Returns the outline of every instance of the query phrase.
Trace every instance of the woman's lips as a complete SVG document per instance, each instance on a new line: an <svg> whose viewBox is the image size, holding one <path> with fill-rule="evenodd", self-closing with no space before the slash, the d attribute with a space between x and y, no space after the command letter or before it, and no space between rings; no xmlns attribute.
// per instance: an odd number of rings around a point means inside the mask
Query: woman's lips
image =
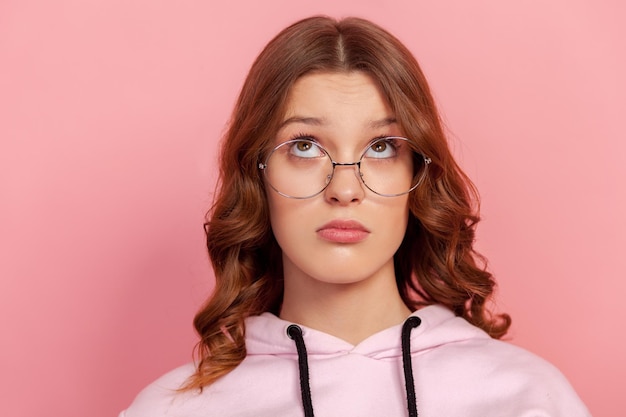
<svg viewBox="0 0 626 417"><path fill-rule="evenodd" d="M334 220L327 223L321 227L316 231L319 237L330 242L341 243L354 243L359 242L367 238L370 232L359 222L352 220Z"/></svg>

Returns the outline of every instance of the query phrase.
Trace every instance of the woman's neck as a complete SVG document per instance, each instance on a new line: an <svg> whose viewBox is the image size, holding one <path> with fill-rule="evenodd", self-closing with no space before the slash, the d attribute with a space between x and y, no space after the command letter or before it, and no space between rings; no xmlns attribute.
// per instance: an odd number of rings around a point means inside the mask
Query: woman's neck
<svg viewBox="0 0 626 417"><path fill-rule="evenodd" d="M372 335L389 327L402 323L411 312L402 299L397 288L393 271L393 263L369 278L351 283L329 283L304 276L300 273L285 274L285 290L280 315L282 319L300 324L335 336L355 345Z"/></svg>

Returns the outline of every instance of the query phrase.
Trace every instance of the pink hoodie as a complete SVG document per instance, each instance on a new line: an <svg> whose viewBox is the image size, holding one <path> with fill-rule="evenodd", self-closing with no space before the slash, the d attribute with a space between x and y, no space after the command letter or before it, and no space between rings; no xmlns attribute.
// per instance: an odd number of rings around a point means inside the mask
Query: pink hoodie
<svg viewBox="0 0 626 417"><path fill-rule="evenodd" d="M443 307L434 305L419 310L410 316L419 318L407 320L416 328L392 327L377 333L355 346L333 336L301 326L292 327L292 332L301 329L300 352L296 349L296 343L287 333L291 324L268 313L246 319L246 337L247 357L237 368L201 392L174 392L194 371L193 363L183 366L163 376L143 390L128 409L119 417L216 417L238 416L263 417L405 417L482 417L585 417L591 415L567 381L557 369L542 359L513 345L492 339L485 333ZM405 359L401 341L403 332L405 336Z"/></svg>

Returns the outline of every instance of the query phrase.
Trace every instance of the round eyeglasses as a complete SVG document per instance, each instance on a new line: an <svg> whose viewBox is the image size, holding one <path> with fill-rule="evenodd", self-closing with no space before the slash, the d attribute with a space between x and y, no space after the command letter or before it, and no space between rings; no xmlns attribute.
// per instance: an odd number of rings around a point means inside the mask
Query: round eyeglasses
<svg viewBox="0 0 626 417"><path fill-rule="evenodd" d="M371 191L381 196L392 197L403 195L415 189L424 180L431 159L418 152L414 144L408 138L391 136L375 139L366 146L357 162L343 163L334 161L326 149L311 138L298 138L281 143L269 153L265 161L257 166L263 171L269 186L282 196L297 199L306 199L320 194L331 182L336 167L356 166L360 180Z"/></svg>

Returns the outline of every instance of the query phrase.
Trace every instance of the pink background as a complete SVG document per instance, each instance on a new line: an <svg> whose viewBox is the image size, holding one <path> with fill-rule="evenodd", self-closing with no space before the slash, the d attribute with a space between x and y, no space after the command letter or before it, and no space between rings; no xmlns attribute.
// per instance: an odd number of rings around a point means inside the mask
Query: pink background
<svg viewBox="0 0 626 417"><path fill-rule="evenodd" d="M103 417L117 415L143 386L167 370L189 360L195 338L191 324L193 314L212 287L212 277L204 249L202 220L211 200L217 142L247 70L262 46L283 26L309 14L357 15L374 19L400 37L416 54L432 84L460 161L481 190L483 215L478 241L501 285L497 305L515 318L510 340L548 359L563 371L596 417L623 415L623 384L626 373L624 250L626 246L626 144L624 132L626 15L622 1L562 0L500 1L496 0L378 1L223 1L103 0L3 0L0 9L0 414L10 416Z"/></svg>

